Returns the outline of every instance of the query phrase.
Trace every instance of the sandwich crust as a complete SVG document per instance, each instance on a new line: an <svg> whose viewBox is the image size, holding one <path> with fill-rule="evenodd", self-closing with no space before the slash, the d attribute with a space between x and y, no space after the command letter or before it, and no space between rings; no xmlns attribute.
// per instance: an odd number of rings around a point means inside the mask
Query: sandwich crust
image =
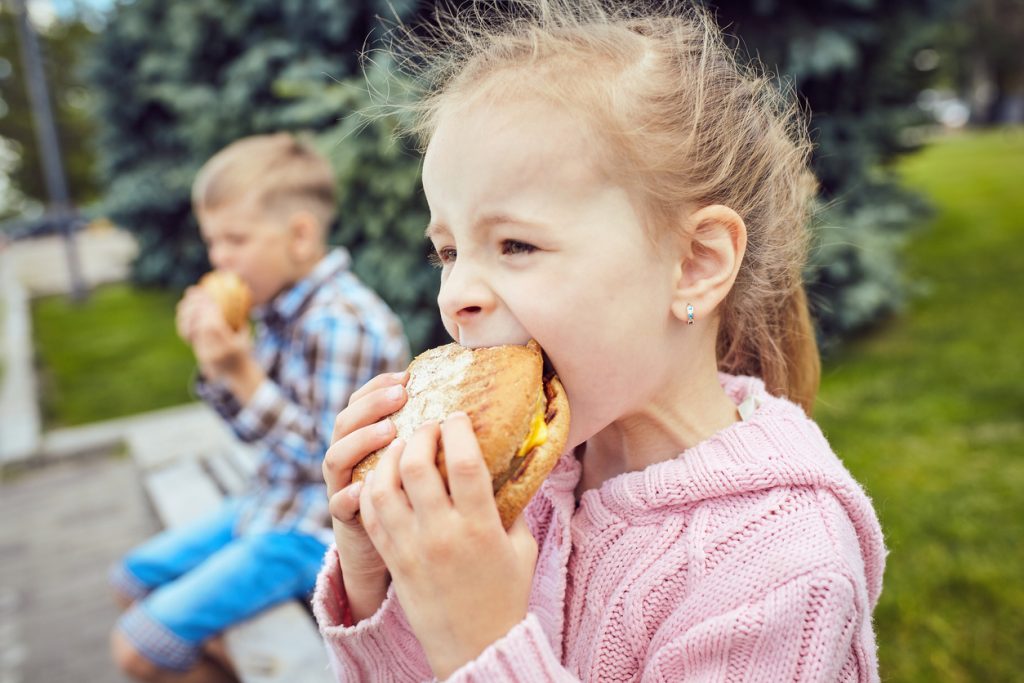
<svg viewBox="0 0 1024 683"><path fill-rule="evenodd" d="M495 497L504 528L509 528L529 502L560 458L565 448L568 436L570 415L567 397L558 377L552 376L544 381L544 387L547 403L545 415L549 438L541 445L536 447L525 455L519 467L496 492Z"/></svg>
<svg viewBox="0 0 1024 683"><path fill-rule="evenodd" d="M247 322L252 304L252 292L236 273L226 271L216 270L207 273L200 278L197 285L212 296L221 310L228 325L235 330L241 330Z"/></svg>

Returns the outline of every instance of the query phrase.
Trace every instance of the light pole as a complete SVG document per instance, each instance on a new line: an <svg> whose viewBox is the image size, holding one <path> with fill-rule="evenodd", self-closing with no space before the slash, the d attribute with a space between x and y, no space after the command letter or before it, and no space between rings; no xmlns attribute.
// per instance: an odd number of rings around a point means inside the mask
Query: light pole
<svg viewBox="0 0 1024 683"><path fill-rule="evenodd" d="M75 218L69 195L63 167L56 127L52 111L36 33L29 19L25 0L12 0L21 58L24 66L25 81L50 202L50 209L62 227L72 296L76 300L84 299L86 291L73 230Z"/></svg>

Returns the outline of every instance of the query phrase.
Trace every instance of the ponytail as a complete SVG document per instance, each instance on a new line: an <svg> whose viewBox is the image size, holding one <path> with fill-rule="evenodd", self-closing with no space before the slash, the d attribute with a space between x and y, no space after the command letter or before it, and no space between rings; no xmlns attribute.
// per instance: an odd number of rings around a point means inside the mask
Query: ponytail
<svg viewBox="0 0 1024 683"><path fill-rule="evenodd" d="M801 406L808 415L812 415L820 380L820 356L803 284L797 283L773 315L759 315L747 320L752 324L745 326L741 322L744 317L738 311L724 312L718 338L719 369L730 374L757 376L761 378L770 394L785 397Z"/></svg>

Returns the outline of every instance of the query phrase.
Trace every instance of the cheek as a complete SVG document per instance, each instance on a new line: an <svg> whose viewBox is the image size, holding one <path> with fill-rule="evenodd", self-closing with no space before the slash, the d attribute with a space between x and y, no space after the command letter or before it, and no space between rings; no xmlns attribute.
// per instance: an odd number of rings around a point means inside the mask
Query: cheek
<svg viewBox="0 0 1024 683"><path fill-rule="evenodd" d="M458 341L458 327L453 321L442 313L441 312L441 317L444 328L453 341Z"/></svg>
<svg viewBox="0 0 1024 683"><path fill-rule="evenodd" d="M524 321L547 352L567 391L572 412L571 437L574 446L581 443L644 402L663 371L661 351L667 343L670 323L669 294L658 285L659 275L638 276L635 272L610 270L600 279L591 278L583 287L568 285L534 303L536 314L532 321Z"/></svg>

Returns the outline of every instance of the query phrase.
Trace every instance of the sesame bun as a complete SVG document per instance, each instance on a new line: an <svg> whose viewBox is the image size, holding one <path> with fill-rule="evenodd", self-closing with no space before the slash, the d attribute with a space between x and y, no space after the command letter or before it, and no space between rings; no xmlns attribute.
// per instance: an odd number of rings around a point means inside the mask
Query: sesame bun
<svg viewBox="0 0 1024 683"><path fill-rule="evenodd" d="M396 427L397 436L407 441L418 427L428 421L442 421L452 413L464 411L469 417L492 478L497 506L505 528L511 526L554 466L566 445L569 426L569 406L562 385L553 373L545 375L540 346L532 340L527 346L515 345L470 349L454 343L426 351L415 358L409 368L406 404L390 418ZM352 480L359 481L374 468L384 448L368 456L354 468ZM521 453L524 442L538 427L535 416L542 415L547 436L543 442ZM443 450L439 444L438 468L447 482Z"/></svg>
<svg viewBox="0 0 1024 683"><path fill-rule="evenodd" d="M198 282L198 286L211 295L221 310L228 325L235 330L240 330L247 324L252 302L252 292L236 273L225 271L217 270L204 274Z"/></svg>

